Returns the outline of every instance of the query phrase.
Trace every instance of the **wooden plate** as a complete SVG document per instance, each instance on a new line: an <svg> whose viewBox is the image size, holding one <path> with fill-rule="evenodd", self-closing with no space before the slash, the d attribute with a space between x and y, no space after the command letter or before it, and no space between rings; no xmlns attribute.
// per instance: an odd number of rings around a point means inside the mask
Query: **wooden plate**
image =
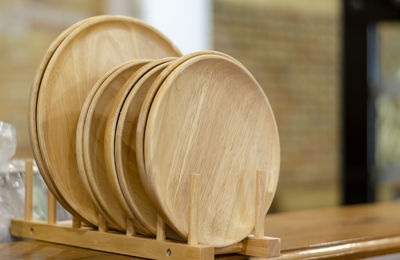
<svg viewBox="0 0 400 260"><path fill-rule="evenodd" d="M92 17L76 23L65 30L52 42L45 54L39 66L35 76L34 83L31 88L30 92L28 118L28 123L30 138L31 145L33 153L36 163L43 178L48 188L56 198L59 203L72 214L79 216L68 204L60 194L57 188L49 177L49 175L45 173L48 172L44 167L43 161L40 153L37 135L36 120L36 112L37 98L38 92L42 79L43 75L48 64L53 54L58 47L65 38L74 30L84 23L89 21L98 19L100 17Z"/></svg>
<svg viewBox="0 0 400 260"><path fill-rule="evenodd" d="M145 74L135 83L133 88L125 98L125 101L120 103L116 111L120 110L117 122L113 121L118 125L113 125L113 133L115 129L114 143L110 137L109 150L114 152L115 167L121 189L128 204L140 221L154 234L156 234L157 211L154 206L151 200L146 193L140 179L136 159L136 133L137 121L142 103L148 91L156 77L168 66L169 63L164 63L152 69Z"/></svg>
<svg viewBox="0 0 400 260"><path fill-rule="evenodd" d="M115 185L116 181L107 179L106 170L104 160L104 139L105 127L108 115L115 96L130 76L143 66L149 62L148 60L134 60L120 65L113 69L95 84L88 95L82 107L77 127L76 138L76 147L77 161L80 175L85 186L92 198L99 213L103 215L111 227L122 230L126 230L126 220L130 219L140 233L145 234L149 233L137 221L135 217L131 212L123 199L118 185Z"/></svg>
<svg viewBox="0 0 400 260"><path fill-rule="evenodd" d="M188 191L190 174L195 173L201 174L200 199L199 205L205 205L199 208L199 242L218 247L230 245L243 239L254 229L255 217L255 183L257 170L266 171L265 213L275 192L279 173L280 152L278 132L274 117L267 98L254 78L244 67L234 60L218 55L201 55L190 59L176 67L163 82L152 101L146 124L144 143L145 182L155 203L169 223L180 235L187 237L188 223Z"/></svg>
<svg viewBox="0 0 400 260"><path fill-rule="evenodd" d="M157 31L143 23L131 18L115 16L104 16L94 21L86 22L69 34L55 51L46 69L37 95L36 116L39 148L43 161L45 172L57 187L60 194L75 212L84 219L93 224L97 223L97 214L92 201L80 177L76 160L76 127L82 105L92 86L110 69L128 60L146 58L150 59L181 55L178 50L163 36Z"/></svg>
<svg viewBox="0 0 400 260"><path fill-rule="evenodd" d="M124 201L143 226L154 235L156 232L156 224L157 214L151 201L146 195L138 177L137 172L133 169L129 172L124 172L127 176L119 172L116 167L115 147L114 142L120 139L119 132L116 133L117 125L120 119L120 112L128 96L134 97L136 104L140 108L141 101L147 91L146 86L141 85L137 87L137 84L142 82L154 73L163 69L174 59L172 57L151 62L141 68L129 78L117 94L114 90L110 99L115 100L108 115L106 130L104 134L104 156L102 157L108 170L108 178L117 181L115 185L121 189L123 196L120 200ZM130 127L136 126L134 120L135 116L135 111L129 114L129 118L132 119ZM133 155L126 164L136 161L136 157ZM90 143L86 142L84 147L90 147ZM136 128L134 128L134 134L136 134ZM126 177L126 179L122 179L119 177ZM123 114L124 118L126 118L126 114Z"/></svg>
<svg viewBox="0 0 400 260"><path fill-rule="evenodd" d="M192 58L202 55L207 55L211 54L225 56L223 57L232 58L224 53L213 51L198 51L183 56L170 63L160 74L154 81L147 92L142 104L137 121L136 134L136 143L131 144L131 149L135 149L133 146L136 145L136 151L137 166L140 174L139 175L146 191L150 194L151 190L148 189L144 158L144 137L147 118L148 113L150 109L152 101L160 86L167 76L178 66L184 62ZM158 213L162 215L162 212L158 212Z"/></svg>

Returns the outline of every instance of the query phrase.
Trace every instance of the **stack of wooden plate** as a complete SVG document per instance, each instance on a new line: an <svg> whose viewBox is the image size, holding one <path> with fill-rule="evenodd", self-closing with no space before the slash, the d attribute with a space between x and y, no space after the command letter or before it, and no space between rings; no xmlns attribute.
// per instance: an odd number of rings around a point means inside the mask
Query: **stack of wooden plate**
<svg viewBox="0 0 400 260"><path fill-rule="evenodd" d="M245 238L254 229L256 170L264 170L266 187L263 212L267 212L275 192L279 173L280 152L278 132L272 111L266 96L252 75L237 61L227 55L212 51L202 51L183 56L166 37L153 28L135 19L117 16L99 16L84 20L68 28L52 43L39 68L31 94L29 120L31 139L35 158L41 173L49 188L60 203L75 216L90 225L98 226L100 221L105 220L112 229L123 231L133 226L138 233L151 236L156 233L157 216L161 216L179 237L186 239L188 232L188 206L189 176L193 173L201 174L199 221L199 242L218 247L230 245Z"/></svg>

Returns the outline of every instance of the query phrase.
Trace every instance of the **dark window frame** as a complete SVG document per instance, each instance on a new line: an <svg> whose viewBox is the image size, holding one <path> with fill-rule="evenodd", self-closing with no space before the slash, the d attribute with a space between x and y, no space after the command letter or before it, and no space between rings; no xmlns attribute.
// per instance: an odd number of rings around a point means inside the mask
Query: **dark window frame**
<svg viewBox="0 0 400 260"><path fill-rule="evenodd" d="M375 24L384 21L400 21L400 0L343 0L342 49L342 94L343 98L342 107L342 190L342 204L351 204L375 202L375 177L373 171L375 152L375 103L369 85L372 80L368 78L371 73L371 67L375 65L376 53Z"/></svg>

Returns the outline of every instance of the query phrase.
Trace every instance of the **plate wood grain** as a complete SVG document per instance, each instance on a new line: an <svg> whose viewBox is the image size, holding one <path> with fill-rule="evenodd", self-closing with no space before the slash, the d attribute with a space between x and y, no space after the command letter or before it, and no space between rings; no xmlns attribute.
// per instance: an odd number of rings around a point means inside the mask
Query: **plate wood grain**
<svg viewBox="0 0 400 260"><path fill-rule="evenodd" d="M136 134L136 144L130 144L131 146L136 145L136 152L137 166L140 174L139 174L145 189L148 193L152 193L148 188L147 181L147 177L145 172L144 153L144 137L147 118L148 113L150 109L153 99L158 90L160 86L168 75L178 66L182 63L194 57L202 55L212 54L224 56L229 58L231 57L226 54L214 51L198 51L183 56L170 63L157 77L152 84L148 90L146 95L142 103L141 107L137 121ZM163 214L160 211L159 214ZM134 149L133 147L130 149Z"/></svg>
<svg viewBox="0 0 400 260"><path fill-rule="evenodd" d="M189 59L178 66L164 79L152 101L145 126L144 149L144 157L145 169L143 178L154 201L168 223L183 237L187 237L188 228L189 182L190 174L195 173L202 175L199 193L200 199L199 205L206 205L199 208L199 242L218 247L226 246L242 240L254 229L255 217L255 202L256 170L266 171L266 187L263 213L267 211L275 192L279 173L280 151L278 131L271 107L263 91L252 75L240 64L232 59L218 55L201 55Z"/></svg>
<svg viewBox="0 0 400 260"><path fill-rule="evenodd" d="M156 227L157 213L151 201L147 196L139 179L137 169L130 167L129 171L119 172L122 168L117 168L115 145L115 141L121 140L121 136L117 129L117 125L123 115L122 121L128 117L129 121L125 126L130 129L133 128L133 132L136 138L136 122L138 111L132 110L127 115L125 109L125 114L121 114L122 109L125 105L128 97L135 102L134 107L138 107L139 110L141 106L141 102L147 92L148 85L142 85L143 81L151 84L148 79L153 75L161 71L174 59L172 58L166 58L151 62L141 68L127 80L123 87L119 91L118 93L114 92L112 98L114 102L110 110L106 125L106 129L104 135L104 154L103 159L105 163L109 178L115 180L123 195L123 200L145 228L153 234L156 234ZM136 162L136 158L134 153L130 153L131 157L126 160L124 166L132 166L132 163ZM84 147L90 147L89 143Z"/></svg>
<svg viewBox="0 0 400 260"><path fill-rule="evenodd" d="M97 224L98 218L94 204L80 177L76 159L76 129L81 108L86 97L92 86L112 68L126 61L136 59L153 59L171 56L180 56L179 51L173 46L171 42L154 29L139 21L131 18L119 16L103 16L98 19L85 22L65 38L53 54L47 66L38 90L36 108L36 121L39 149L44 166L45 174L51 179L66 202L80 217L92 224Z"/></svg>
<svg viewBox="0 0 400 260"><path fill-rule="evenodd" d="M60 204L72 214L78 217L80 217L68 204L61 195L57 188L47 173L49 171L43 167L45 167L39 148L37 133L36 120L36 109L38 93L42 79L43 75L52 56L55 51L64 39L74 30L84 23L89 21L93 21L99 19L100 16L92 17L78 22L74 24L66 29L51 43L42 60L39 66L35 76L34 82L32 86L30 91L29 102L28 121L28 125L31 145L34 158L41 174L48 188L52 193ZM85 221L82 218L81 221Z"/></svg>
<svg viewBox="0 0 400 260"><path fill-rule="evenodd" d="M135 226L138 232L142 234L148 234L148 231L142 227L131 212L122 198L121 192L116 181L112 179L108 179L104 158L104 134L108 115L116 95L130 76L143 66L149 62L148 60L135 60L124 63L118 66L108 73L94 85L87 97L83 105L78 122L76 136L76 152L79 171L83 182L93 199L97 210L105 217L110 226L120 230L126 230L127 220L130 220Z"/></svg>
<svg viewBox="0 0 400 260"><path fill-rule="evenodd" d="M148 91L156 77L167 67L169 63L164 63L150 70L137 81L132 89L127 96L121 108L118 119L115 133L114 142L109 143L114 146L114 150L116 171L121 189L125 195L126 201L135 213L138 218L155 234L156 233L157 211L152 202L151 198L148 197L141 182L138 170L136 156L136 135L137 121L142 103Z"/></svg>

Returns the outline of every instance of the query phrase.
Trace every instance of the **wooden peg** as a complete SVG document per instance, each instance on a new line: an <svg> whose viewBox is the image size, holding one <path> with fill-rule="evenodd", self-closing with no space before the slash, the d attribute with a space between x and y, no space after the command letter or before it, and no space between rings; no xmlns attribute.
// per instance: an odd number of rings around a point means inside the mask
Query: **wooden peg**
<svg viewBox="0 0 400 260"><path fill-rule="evenodd" d="M188 243L191 247L198 244L198 206L199 196L200 174L191 174L190 179L189 203L189 210L188 231Z"/></svg>
<svg viewBox="0 0 400 260"><path fill-rule="evenodd" d="M48 190L48 207L47 218L47 222L50 224L56 224L57 220L57 203L55 198L53 194L52 194L50 190Z"/></svg>
<svg viewBox="0 0 400 260"><path fill-rule="evenodd" d="M135 228L133 223L131 219L127 218L126 221L126 235L129 236L135 236L136 234Z"/></svg>
<svg viewBox="0 0 400 260"><path fill-rule="evenodd" d="M157 219L157 228L156 239L162 241L166 239L166 227L164 222L162 218L158 214Z"/></svg>
<svg viewBox="0 0 400 260"><path fill-rule="evenodd" d="M25 220L30 221L32 220L33 216L33 180L34 176L33 167L33 159L29 159L25 161L25 209L24 216Z"/></svg>
<svg viewBox="0 0 400 260"><path fill-rule="evenodd" d="M102 215L100 213L98 216L98 230L101 232L107 232L108 230L108 225L106 221Z"/></svg>
<svg viewBox="0 0 400 260"><path fill-rule="evenodd" d="M266 172L264 171L257 171L256 174L256 188L255 209L255 228L254 237L257 238L263 238L264 236L264 223L265 219L264 212L264 197L266 184L265 182Z"/></svg>
<svg viewBox="0 0 400 260"><path fill-rule="evenodd" d="M82 222L75 216L73 216L72 219L72 227L75 228L80 228L82 226Z"/></svg>

